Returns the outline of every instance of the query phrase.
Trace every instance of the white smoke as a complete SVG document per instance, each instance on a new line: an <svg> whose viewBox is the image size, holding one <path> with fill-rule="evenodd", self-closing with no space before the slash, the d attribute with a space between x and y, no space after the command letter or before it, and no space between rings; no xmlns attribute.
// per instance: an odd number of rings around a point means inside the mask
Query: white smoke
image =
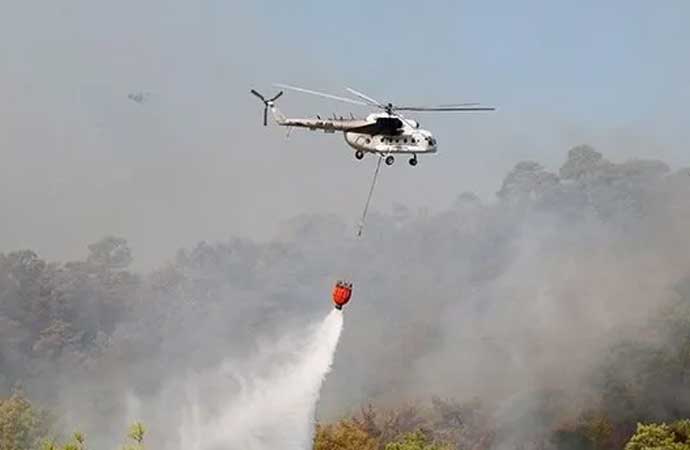
<svg viewBox="0 0 690 450"><path fill-rule="evenodd" d="M335 351L342 330L343 320L341 311L333 310L325 319L298 336L289 336L265 346L248 362L227 361L214 373L199 374L189 378L182 392L176 392L182 396L185 407L179 409L177 413L182 415L179 433L179 448L187 450L214 450L227 449L266 450L278 448L289 450L303 450L311 448L313 438L315 409L322 383L332 364Z"/></svg>

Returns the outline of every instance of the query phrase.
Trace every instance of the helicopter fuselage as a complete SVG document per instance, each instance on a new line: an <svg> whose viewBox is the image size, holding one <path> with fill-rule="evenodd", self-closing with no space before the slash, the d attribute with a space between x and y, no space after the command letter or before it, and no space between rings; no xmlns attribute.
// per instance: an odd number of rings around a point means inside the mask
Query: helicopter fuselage
<svg viewBox="0 0 690 450"><path fill-rule="evenodd" d="M346 143L355 150L370 153L386 154L393 153L413 154L422 153L436 153L437 149L437 143L429 131L418 129L403 129L399 134L391 135L384 134L372 135L345 131L344 135Z"/></svg>
<svg viewBox="0 0 690 450"><path fill-rule="evenodd" d="M361 160L367 154L376 154L385 159L387 165L393 164L394 160L393 154L408 154L412 156L409 162L413 166L417 164L417 154L429 154L437 152L437 142L430 131L420 128L419 122L386 112L369 114L365 119L357 119L353 117L349 119L333 117L332 119L312 118L289 118L279 111L273 100L265 100L264 120L269 109L277 124L289 128L296 127L314 130L321 130L326 133L343 132L346 143L355 150L354 157Z"/></svg>
<svg viewBox="0 0 690 450"><path fill-rule="evenodd" d="M352 131L344 131L345 140L348 145L356 150L357 154L366 153L374 153L382 155L398 153L405 154L437 153L437 142L430 131L424 129L420 129L417 121L406 119L405 121L393 119L398 123L399 127L378 133L363 133L358 130ZM370 114L365 120L374 123L382 119L391 119L390 114Z"/></svg>

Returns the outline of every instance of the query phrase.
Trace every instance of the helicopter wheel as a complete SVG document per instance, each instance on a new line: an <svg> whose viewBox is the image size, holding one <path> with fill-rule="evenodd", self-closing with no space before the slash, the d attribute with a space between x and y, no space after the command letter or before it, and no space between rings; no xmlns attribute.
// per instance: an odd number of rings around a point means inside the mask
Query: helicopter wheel
<svg viewBox="0 0 690 450"><path fill-rule="evenodd" d="M355 157L358 161L359 160L363 159L364 155L364 152L360 150L359 150L355 152Z"/></svg>
<svg viewBox="0 0 690 450"><path fill-rule="evenodd" d="M391 155L390 155L386 157L385 160L386 165L391 166L394 162L395 160L393 156Z"/></svg>
<svg viewBox="0 0 690 450"><path fill-rule="evenodd" d="M410 157L409 164L412 166L416 166L418 162L416 155L411 158Z"/></svg>

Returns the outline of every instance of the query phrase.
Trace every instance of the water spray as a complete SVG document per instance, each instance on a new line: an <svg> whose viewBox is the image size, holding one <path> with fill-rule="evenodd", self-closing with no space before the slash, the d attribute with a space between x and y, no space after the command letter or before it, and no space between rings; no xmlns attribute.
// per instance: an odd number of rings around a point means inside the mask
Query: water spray
<svg viewBox="0 0 690 450"><path fill-rule="evenodd" d="M326 375L330 372L343 324L343 316L341 310L333 309L321 322L316 324L300 337L287 337L281 345L280 354L271 354L269 359L258 358L262 365L268 363L271 367L252 367L253 372L240 374L231 372L231 377L239 387L239 392L217 411L200 419L199 400L188 398L190 419L182 428L191 439L181 440L179 449L192 450L212 450L231 449L254 450L273 450L277 448L288 450L311 450L315 423L315 412L322 385ZM222 373L220 379L228 377ZM233 363L228 366L232 368L236 367Z"/></svg>

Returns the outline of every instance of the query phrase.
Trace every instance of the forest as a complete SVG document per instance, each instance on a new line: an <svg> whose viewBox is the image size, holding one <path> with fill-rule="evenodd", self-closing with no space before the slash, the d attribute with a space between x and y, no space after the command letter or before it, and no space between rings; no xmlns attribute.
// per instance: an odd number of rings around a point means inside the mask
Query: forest
<svg viewBox="0 0 690 450"><path fill-rule="evenodd" d="M84 248L85 256L78 261L47 261L31 249L9 249L0 254L0 450L111 448L177 448L184 421L174 411L184 403L184 381L190 377L203 381L223 361L240 361L287 330L301 326L328 311L331 283L342 276L354 280L355 293L345 315L345 326L333 368L323 388L314 443L317 450L354 449L408 450L563 449L581 450L668 448L690 448L690 169L674 169L657 160L612 161L585 144L570 149L562 166L552 173L535 161L520 162L506 175L494 201L486 203L470 192L461 193L445 211L412 210L399 203L370 215L364 240L353 239L354 229L343 217L317 214L296 216L268 243L236 238L179 249L164 266L143 274L129 269L137 254L124 237L108 235ZM234 385L219 393L210 386L199 394L208 414L213 414L214 401L232 398Z"/></svg>

